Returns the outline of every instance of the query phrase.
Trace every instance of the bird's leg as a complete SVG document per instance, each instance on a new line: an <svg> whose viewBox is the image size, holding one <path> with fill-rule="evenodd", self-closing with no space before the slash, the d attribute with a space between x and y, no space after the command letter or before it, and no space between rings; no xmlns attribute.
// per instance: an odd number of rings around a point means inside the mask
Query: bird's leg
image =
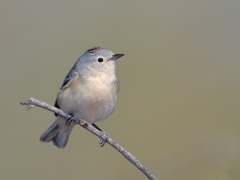
<svg viewBox="0 0 240 180"><path fill-rule="evenodd" d="M97 125L93 123L92 125L97 129L103 133L102 139L101 137L99 143L101 148L102 147L103 147L107 141L108 137L108 133L101 130Z"/></svg>
<svg viewBox="0 0 240 180"><path fill-rule="evenodd" d="M97 129L102 132L103 132L97 125L93 123L92 125Z"/></svg>

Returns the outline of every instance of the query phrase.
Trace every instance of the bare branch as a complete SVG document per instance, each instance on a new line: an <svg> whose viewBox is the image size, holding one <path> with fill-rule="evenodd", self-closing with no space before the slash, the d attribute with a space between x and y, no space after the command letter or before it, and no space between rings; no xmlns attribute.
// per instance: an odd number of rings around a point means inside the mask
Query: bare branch
<svg viewBox="0 0 240 180"><path fill-rule="evenodd" d="M27 105L27 111L35 106L36 106L40 107L58 114L64 117L69 119L69 118L77 124L81 126L85 129L89 131L100 138L105 142L102 145L104 145L106 141L106 143L107 143L113 147L117 150L128 160L134 165L151 180L156 180L156 177L149 172L133 155L121 146L116 142L109 137L105 132L102 132L97 129L89 123L86 121L82 119L78 120L79 119L74 119L73 117L69 117L69 115L64 112L63 111L48 104L44 102L42 102L32 97L29 100L23 101L20 102L21 105Z"/></svg>

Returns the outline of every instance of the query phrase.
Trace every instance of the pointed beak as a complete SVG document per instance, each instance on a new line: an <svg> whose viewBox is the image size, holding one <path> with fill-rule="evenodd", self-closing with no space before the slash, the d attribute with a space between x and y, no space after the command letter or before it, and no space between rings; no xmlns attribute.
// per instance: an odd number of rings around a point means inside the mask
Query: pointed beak
<svg viewBox="0 0 240 180"><path fill-rule="evenodd" d="M121 57L125 55L123 54L114 54L111 59L112 60L116 60Z"/></svg>

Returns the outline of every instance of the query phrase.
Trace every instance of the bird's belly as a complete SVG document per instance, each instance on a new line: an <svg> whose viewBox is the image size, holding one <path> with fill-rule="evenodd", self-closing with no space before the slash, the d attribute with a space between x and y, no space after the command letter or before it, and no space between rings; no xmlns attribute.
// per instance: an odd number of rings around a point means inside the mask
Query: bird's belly
<svg viewBox="0 0 240 180"><path fill-rule="evenodd" d="M96 121L100 121L106 119L114 110L116 104L117 98L117 93L110 92L98 93L100 92L87 91L85 90L84 92L80 90L74 91L74 89L68 90L68 89L63 92L62 91L61 96L62 101L59 105L62 110L67 113L73 113L75 117L79 119L81 118L89 122L90 123L95 123Z"/></svg>
<svg viewBox="0 0 240 180"><path fill-rule="evenodd" d="M115 103L116 102L110 101L111 102L107 101L89 101L89 102L82 104L82 102L79 106L79 108L76 112L76 117L85 119L87 121L90 123L95 123L96 121L100 121L105 119L114 111Z"/></svg>

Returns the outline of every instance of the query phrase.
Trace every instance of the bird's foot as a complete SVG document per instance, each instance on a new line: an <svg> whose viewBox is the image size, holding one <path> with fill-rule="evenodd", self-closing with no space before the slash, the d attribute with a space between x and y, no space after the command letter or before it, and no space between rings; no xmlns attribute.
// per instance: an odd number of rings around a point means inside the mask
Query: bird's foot
<svg viewBox="0 0 240 180"><path fill-rule="evenodd" d="M103 147L108 140L108 133L103 131L102 131L102 138L101 136L99 143L101 148L102 147Z"/></svg>
<svg viewBox="0 0 240 180"><path fill-rule="evenodd" d="M103 147L107 141L108 137L108 133L101 130L97 125L93 123L92 125L101 132L102 132L102 138L101 136L99 143L101 148L102 147Z"/></svg>
<svg viewBox="0 0 240 180"><path fill-rule="evenodd" d="M71 112L68 114L68 118L67 116L65 125L69 125L72 121L76 121L74 119L74 114L75 113Z"/></svg>

